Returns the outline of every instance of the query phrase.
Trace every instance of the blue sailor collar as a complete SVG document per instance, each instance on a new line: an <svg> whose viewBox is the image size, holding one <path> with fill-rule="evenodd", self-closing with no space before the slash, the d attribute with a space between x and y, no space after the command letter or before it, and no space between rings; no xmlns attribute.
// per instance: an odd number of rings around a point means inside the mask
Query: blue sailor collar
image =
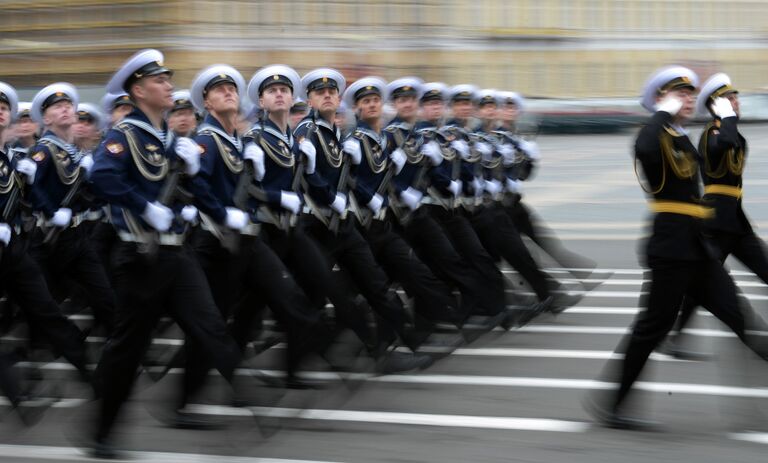
<svg viewBox="0 0 768 463"><path fill-rule="evenodd" d="M242 152L243 148L242 140L236 130L234 135L227 134L220 122L212 114L208 114L205 118L202 124L198 127L197 132L199 134L205 131L209 131L215 133L230 143L238 152Z"/></svg>
<svg viewBox="0 0 768 463"><path fill-rule="evenodd" d="M366 123L360 120L359 120L355 131L362 133L372 139L380 146L382 150L386 149L387 142L387 138L381 135L382 134L375 131Z"/></svg>
<svg viewBox="0 0 768 463"><path fill-rule="evenodd" d="M386 128L395 128L400 129L406 131L410 131L414 125L407 122L399 117L396 117L390 121Z"/></svg>
<svg viewBox="0 0 768 463"><path fill-rule="evenodd" d="M283 133L271 119L267 118L264 122L262 130L267 133L271 134L286 144L289 148L293 146L294 142L294 138L292 133L289 129L287 134Z"/></svg>
<svg viewBox="0 0 768 463"><path fill-rule="evenodd" d="M340 129L333 124L329 123L324 119L318 116L314 122L316 126L324 127L329 130L333 132L336 136L337 140L340 140L342 135ZM311 117L311 113L307 116L298 124L297 128L302 127L309 124L313 122Z"/></svg>
<svg viewBox="0 0 768 463"><path fill-rule="evenodd" d="M122 120L121 120L119 124L128 124L138 128L151 135L157 139L161 143L165 150L169 150L172 145L174 140L174 136L173 132L168 130L166 122L163 120L163 130L161 131L157 130L151 123L145 114L139 108L135 108L132 112Z"/></svg>
<svg viewBox="0 0 768 463"><path fill-rule="evenodd" d="M44 142L48 142L53 144L70 155L70 157L74 158L78 157L78 149L74 144L68 143L64 141L54 133L48 129L38 141L38 143Z"/></svg>

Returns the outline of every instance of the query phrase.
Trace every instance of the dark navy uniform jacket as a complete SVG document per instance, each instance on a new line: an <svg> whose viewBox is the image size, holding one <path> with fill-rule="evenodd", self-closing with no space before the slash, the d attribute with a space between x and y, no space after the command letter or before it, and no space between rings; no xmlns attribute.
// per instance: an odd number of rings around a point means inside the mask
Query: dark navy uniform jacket
<svg viewBox="0 0 768 463"><path fill-rule="evenodd" d="M474 160L473 162L467 161L462 159L459 180L462 180L462 186L463 194L470 197L475 196L475 191L473 183L474 178L481 172L480 166L478 163L479 159ZM457 138L465 141L470 149L472 148L472 143L468 135L462 132L462 130L453 130L454 133ZM451 119L446 124L446 128L454 127L457 129L463 129L464 125L463 121L456 119Z"/></svg>
<svg viewBox="0 0 768 463"><path fill-rule="evenodd" d="M9 159L8 155L12 149L10 146L0 146L0 223L6 223L11 225L18 224L19 220L19 214L17 213L12 217L8 217L6 222L6 218L2 216L10 196L14 189L21 188L23 192L24 184L18 183L22 180L23 175L14 173L17 160L16 156Z"/></svg>
<svg viewBox="0 0 768 463"><path fill-rule="evenodd" d="M429 185L438 191L442 195L449 198L452 194L448 189L452 179L452 160L445 159L441 164L430 168L428 172ZM420 139L419 146L424 143L433 139L440 144L444 154L449 148L443 146L446 142L441 136L433 137L425 135L439 128L433 123L428 121L419 121L416 125L416 130L420 135Z"/></svg>
<svg viewBox="0 0 768 463"><path fill-rule="evenodd" d="M359 120L357 125L350 137L357 139L360 143L362 154L360 164L354 167L355 183L354 194L359 206L366 206L376 193L389 167L389 155L393 148L389 143L384 133L375 132L368 124ZM381 194L384 200L381 208L388 206L388 196L386 190Z"/></svg>
<svg viewBox="0 0 768 463"><path fill-rule="evenodd" d="M704 159L702 167L702 178L705 186L714 185L723 185L740 189L742 185L742 176L747 154L747 143L744 137L739 133L737 125L738 117L729 117L721 120L716 120L707 125L701 136L699 144L699 151ZM705 190L705 203L715 208L715 217L705 222L706 226L713 229L734 233L752 233L752 228L742 208L742 198L725 194L709 193Z"/></svg>
<svg viewBox="0 0 768 463"><path fill-rule="evenodd" d="M74 145L67 143L50 131L46 131L34 147L29 150L30 157L37 165L35 181L29 188L29 197L33 211L40 211L48 218L52 217L69 191L71 185L79 175L86 175L78 168L83 155ZM68 207L75 213L82 212L90 208L86 201L76 200ZM84 182L80 187L82 191L89 187Z"/></svg>
<svg viewBox="0 0 768 463"><path fill-rule="evenodd" d="M283 132L272 120L267 118L262 122L255 125L243 136L244 144L255 143L265 152L265 171L264 178L259 182L259 186L265 191L267 199L266 204L273 212L278 214L286 212L281 206L280 200L282 191L292 192L293 179L301 155L298 148L298 142L290 130ZM295 193L301 195L300 191L293 191Z"/></svg>
<svg viewBox="0 0 768 463"><path fill-rule="evenodd" d="M294 137L298 140L305 138L311 142L316 149L316 169L313 174L304 176L307 182L307 189L306 194L320 207L328 208L334 201L341 171L342 162L348 162L343 156L341 141L341 132L336 126L319 117L315 122L318 131L309 131L312 120L311 113L299 123L294 131Z"/></svg>
<svg viewBox="0 0 768 463"><path fill-rule="evenodd" d="M90 179L96 193L110 204L112 221L117 230L127 231L123 214L123 210L130 212L146 229L151 229L140 217L148 203L157 200L172 165L181 161L175 153L175 138L164 123L162 132L155 129L147 117L139 108L135 108L130 114L107 133L104 140L94 154L94 165ZM169 206L177 212L184 206L177 201ZM183 232L183 225L177 222L171 232Z"/></svg>
<svg viewBox="0 0 768 463"><path fill-rule="evenodd" d="M226 207L234 207L233 198L239 178L243 168L243 143L237 133L229 135L215 117L208 114L197 130L194 140L201 148L201 169L190 181L190 189L195 198L195 205L203 213L209 216L217 223L223 223L226 218Z"/></svg>
<svg viewBox="0 0 768 463"><path fill-rule="evenodd" d="M398 148L402 148L406 155L406 162L399 173L395 176L392 183L394 192L398 195L409 187L414 187L419 172L422 168L429 160L419 153L419 148L423 141L423 137L418 135L415 129L415 125L411 125L400 118L396 116L388 125L385 129L385 131L391 151ZM423 186L426 182L422 182L422 193L426 190Z"/></svg>

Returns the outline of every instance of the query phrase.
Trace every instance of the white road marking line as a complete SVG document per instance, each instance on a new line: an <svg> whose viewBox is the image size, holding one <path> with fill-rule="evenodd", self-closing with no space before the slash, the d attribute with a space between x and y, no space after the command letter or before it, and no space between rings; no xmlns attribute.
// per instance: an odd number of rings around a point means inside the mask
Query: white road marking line
<svg viewBox="0 0 768 463"><path fill-rule="evenodd" d="M356 373L342 375L348 378L355 378L374 383L458 386L472 386L518 388L535 388L581 390L612 390L617 388L619 384L589 379L500 376L465 375L434 375L424 374L412 375L404 374L377 376ZM639 390L669 394L673 393L695 395L752 398L768 398L768 388L753 388L712 384L674 383L639 381L633 387ZM331 381L340 380L340 374L328 372L301 372L299 376L310 379ZM64 399L53 405L57 408L72 408L84 403L88 399ZM268 370L248 370L240 369L237 374L253 374L257 372L279 378L285 376L283 372ZM274 409L277 416L286 413L284 409ZM7 400L0 398L0 405L9 405ZM266 417L270 409L264 408L262 412ZM50 398L41 398L38 400L50 400Z"/></svg>
<svg viewBox="0 0 768 463"><path fill-rule="evenodd" d="M311 460L302 460L271 458L241 457L224 455L195 454L170 452L124 451L126 460L134 462L187 463L218 463L222 462L233 463L334 463ZM71 447L37 446L28 445L0 445L0 457L18 459L40 459L58 461L84 461L86 458L82 449Z"/></svg>
<svg viewBox="0 0 768 463"><path fill-rule="evenodd" d="M312 420L356 422L361 423L393 424L427 426L536 431L561 432L582 432L589 428L590 424L585 422L569 421L551 419L481 416L406 413L369 411L332 410L312 409L301 410L297 409L253 407L247 409L209 405L191 405L186 408L194 412L213 415L236 416L247 416L251 415Z"/></svg>
<svg viewBox="0 0 768 463"><path fill-rule="evenodd" d="M446 375L394 375L390 376L373 377L369 381L377 382L451 385L521 387L590 390L609 390L617 388L618 384L592 380L553 378L471 376ZM768 398L768 388L749 388L743 387L682 383L667 383L639 381L633 386L637 389L651 392L674 393L696 395L760 398Z"/></svg>
<svg viewBox="0 0 768 463"><path fill-rule="evenodd" d="M531 333L566 334L625 334L630 332L630 328L593 326L572 326L550 325L529 325L516 330L516 332ZM710 329L686 329L685 333L697 336L722 338L723 337L736 337L735 334L729 331L722 331Z"/></svg>
<svg viewBox="0 0 768 463"><path fill-rule="evenodd" d="M452 355L467 356L512 357L535 358L552 358L575 359L597 359L603 360L623 358L624 357L611 351L593 350L548 349L503 348L460 348L453 352ZM680 360L664 354L652 353L650 357L651 360L666 362L689 362L685 360Z"/></svg>
<svg viewBox="0 0 768 463"><path fill-rule="evenodd" d="M593 297L596 298L638 298L640 295L647 294L646 292L634 291L592 291L584 293L583 291L571 291L570 294L576 293L577 294L583 294L585 298ZM764 301L768 300L768 295L751 294L745 293L740 293L739 295L749 300L760 301ZM522 292L519 294L527 294Z"/></svg>
<svg viewBox="0 0 768 463"><path fill-rule="evenodd" d="M604 281L596 279L573 279L573 281L584 283L601 283L602 286L637 286L649 281L650 280L634 279L609 279ZM766 284L761 281L743 281L735 280L738 287L768 287ZM572 280L561 280L569 283Z"/></svg>
<svg viewBox="0 0 768 463"><path fill-rule="evenodd" d="M746 432L742 433L731 433L727 435L730 439L743 441L748 442L768 445L768 433L760 432Z"/></svg>
<svg viewBox="0 0 768 463"><path fill-rule="evenodd" d="M592 269L588 268L567 268L554 267L552 268L542 269L551 273L589 272L598 273L612 273L615 275L642 275L648 270L636 268L596 268ZM754 277L753 273L749 271L737 270L730 270L729 273L733 276L745 276ZM501 270L505 273L516 273L509 268L505 268Z"/></svg>

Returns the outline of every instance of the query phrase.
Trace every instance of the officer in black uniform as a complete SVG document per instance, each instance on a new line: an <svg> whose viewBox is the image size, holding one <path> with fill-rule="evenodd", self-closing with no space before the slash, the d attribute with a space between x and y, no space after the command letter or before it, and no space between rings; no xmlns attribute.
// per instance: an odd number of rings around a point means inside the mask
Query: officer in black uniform
<svg viewBox="0 0 768 463"><path fill-rule="evenodd" d="M719 252L714 242L703 234L703 220L712 216L713 210L701 202L699 175L700 155L685 133L682 124L693 116L697 76L689 69L679 66L669 66L654 73L645 86L641 103L653 115L639 133L635 145L636 169L641 167L646 179L643 189L649 195L649 206L654 213L652 234L646 245L646 263L650 269L651 283L646 308L637 316L631 333L616 350L623 356L620 368L609 372L620 387L601 398L592 393L585 401L585 407L601 425L626 429L644 429L652 424L628 415L623 407L634 383L640 374L650 354L672 328L684 297L691 297L721 320L750 348L764 359L768 359L766 342L751 334L752 330L766 331L766 324L745 302L738 299L735 285L720 261Z"/></svg>
<svg viewBox="0 0 768 463"><path fill-rule="evenodd" d="M743 175L747 154L747 142L738 129L739 113L739 101L738 92L726 74L718 73L708 79L697 98L697 109L700 114L709 113L714 119L706 125L697 147L703 159L702 177L704 184L704 201L714 209L714 216L704 223L720 253L719 258L724 262L729 255L733 255L765 282L768 283L768 256L765 250L765 244L754 231L743 209L742 196ZM664 352L680 358L691 359L706 358L700 354L686 349L683 341L684 329L697 306L696 301L689 298L685 301L674 330L675 334L669 337Z"/></svg>
<svg viewBox="0 0 768 463"><path fill-rule="evenodd" d="M163 120L163 112L172 107L170 70L163 65L163 54L156 50L143 50L129 59L111 79L107 89L110 93L128 92L137 108L108 133L95 155L95 163L91 178L97 193L110 204L112 220L120 240L112 252L113 275L118 304L115 333L105 348L98 370L102 381L100 410L94 435L93 455L103 457L116 457L110 438L121 407L130 394L137 368L150 341L153 328L162 314L167 313L177 322L184 332L201 346L202 362L214 366L229 383L235 379L234 372L241 359L240 352L212 298L205 276L192 252L184 247L184 225L176 218L181 208L174 185L183 176L194 176L200 169L200 145L187 138L176 139Z"/></svg>
<svg viewBox="0 0 768 463"><path fill-rule="evenodd" d="M329 256L332 263L337 263L346 273L387 327L386 332L394 331L409 348L416 350L426 338L409 327L411 320L404 307L389 290L386 274L377 264L368 244L357 230L352 220L347 220L349 168L361 162L360 152L345 153L342 149L339 130L332 122L340 101L340 94L344 89L345 81L342 75L333 69L322 68L311 71L302 78L302 83L307 93L309 103L317 117L308 116L297 127L294 136L304 140L299 144L302 151L316 158L315 172L305 175L306 184L305 199L309 205L308 212L302 218L302 226L320 245ZM379 350L373 354L379 358L384 352L390 359L399 358L404 363L398 369L406 369L406 365L415 368L426 368L432 361L429 356L415 355L405 358L396 352L387 350L394 339L380 339Z"/></svg>
<svg viewBox="0 0 768 463"><path fill-rule="evenodd" d="M89 230L79 226L87 221L89 209L92 204L88 199L91 188L87 179L93 164L93 158L79 150L73 145L72 127L76 121L77 93L74 87L65 83L56 83L46 87L35 96L31 110L33 118L47 128L35 147L30 150L31 158L37 165L36 181L29 187L29 195L33 210L37 213L39 226L31 236L30 253L45 272L47 281L53 292L63 298L79 287L94 313L96 323L102 326L108 335L112 332L115 307L115 297L102 263L89 240Z"/></svg>

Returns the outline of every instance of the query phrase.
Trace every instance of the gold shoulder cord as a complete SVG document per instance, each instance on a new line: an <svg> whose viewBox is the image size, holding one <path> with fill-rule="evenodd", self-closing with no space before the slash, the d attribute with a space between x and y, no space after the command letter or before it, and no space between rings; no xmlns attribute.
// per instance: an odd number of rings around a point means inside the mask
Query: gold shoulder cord
<svg viewBox="0 0 768 463"><path fill-rule="evenodd" d="M321 146L328 162L331 167L336 168L340 167L342 163L342 155L340 150L339 154L336 158L329 150L322 134L322 130L318 127L316 131L319 143Z"/></svg>
<svg viewBox="0 0 768 463"><path fill-rule="evenodd" d="M403 149L406 155L408 163L415 164L419 163L423 158L425 156L415 149L415 146L407 146L406 140L403 136L400 129L396 128L392 132L397 147ZM413 143L410 145L414 145Z"/></svg>
<svg viewBox="0 0 768 463"><path fill-rule="evenodd" d="M42 143L47 147L54 162L55 167L60 180L64 185L70 185L75 182L80 174L80 168L74 168L71 172L67 172L66 166L58 156L62 152L55 144L44 141ZM71 161L69 154L65 152L66 159Z"/></svg>
<svg viewBox="0 0 768 463"><path fill-rule="evenodd" d="M661 157L662 171L662 178L658 188L654 190L652 189L647 189L641 180L637 168L638 164L638 160L636 154L634 158L633 168L636 178L641 188L646 194L655 195L662 191L666 183L666 163L664 160L664 156L662 153ZM650 180L648 183L650 187Z"/></svg>
<svg viewBox="0 0 768 463"><path fill-rule="evenodd" d="M386 167L386 157L382 154L381 159L377 162L374 158L374 154L367 136L361 133L355 133L356 137L362 142L365 155L367 161L370 168L374 174L378 174L382 172Z"/></svg>
<svg viewBox="0 0 768 463"><path fill-rule="evenodd" d="M137 168L143 177L150 181L155 182L162 180L168 172L169 168L169 164L168 160L164 155L159 162L154 161L146 157L141 150L137 141L131 129L126 128L121 130L126 136L131 154L133 160ZM150 165L160 169L158 173L154 174L147 169L144 165L145 162Z"/></svg>
<svg viewBox="0 0 768 463"><path fill-rule="evenodd" d="M235 174L239 174L243 169L243 165L242 160L231 154L226 148L218 135L213 132L207 133L212 136L217 146L220 156L224 162L225 165L229 171Z"/></svg>
<svg viewBox="0 0 768 463"><path fill-rule="evenodd" d="M8 177L8 181L4 183L0 183L0 194L6 194L10 192L18 182L20 184L15 171L11 168L10 164L0 160L0 165L8 169L9 173Z"/></svg>
<svg viewBox="0 0 768 463"><path fill-rule="evenodd" d="M635 175L642 190L646 193L651 195L655 195L659 193L664 188L666 181L666 163L662 160L662 179L659 186L656 190L651 189L647 189L640 179L640 177L637 168L638 161L635 156L633 166Z"/></svg>
<svg viewBox="0 0 768 463"><path fill-rule="evenodd" d="M695 177L698 164L692 157L691 153L683 152L676 150L673 145L672 138L673 134L677 133L666 127L666 131L662 133L660 137L660 146L665 159L671 168L673 173L680 179L689 179Z"/></svg>
<svg viewBox="0 0 768 463"><path fill-rule="evenodd" d="M716 120L708 124L705 128L700 142L699 149L704 156L705 164L705 174L712 178L722 178L729 172L738 176L742 175L745 167L745 157L743 148L740 148L738 151L733 148L727 150L717 169L713 170L710 164L707 150L709 131L720 126L720 122Z"/></svg>
<svg viewBox="0 0 768 463"><path fill-rule="evenodd" d="M289 148L288 153L283 153L266 140L266 138L262 136L260 140L261 146L267 155L277 164L282 168L291 169L295 166L295 159Z"/></svg>

